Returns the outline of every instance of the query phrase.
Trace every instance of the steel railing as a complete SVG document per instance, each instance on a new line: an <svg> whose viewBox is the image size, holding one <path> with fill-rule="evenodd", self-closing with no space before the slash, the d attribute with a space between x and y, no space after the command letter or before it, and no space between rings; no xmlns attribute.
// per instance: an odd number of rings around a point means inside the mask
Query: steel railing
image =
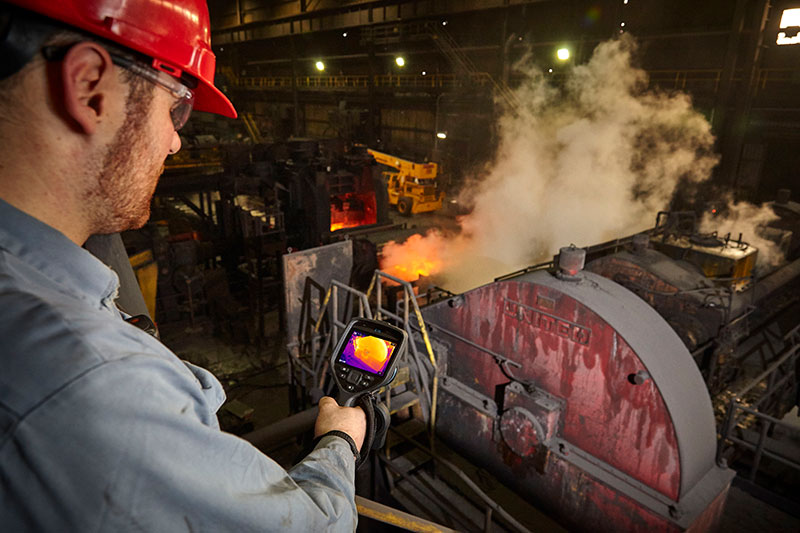
<svg viewBox="0 0 800 533"><path fill-rule="evenodd" d="M749 481L754 482L763 458L767 457L800 472L800 463L771 447L768 437L776 428L780 428L796 438L800 438L800 428L777 418L782 413L787 402L796 402L797 386L797 366L800 355L800 323L784 336L784 350L780 357L765 370L736 393L730 401L722 427L718 446L717 457L720 462L729 460L737 448L752 451L753 459L748 476ZM747 426L759 428L758 435L755 441L748 438L744 431Z"/></svg>
<svg viewBox="0 0 800 533"><path fill-rule="evenodd" d="M430 455L436 462L454 473L478 499L484 510L484 532L492 529L493 515L501 517L517 531L529 533L527 529L482 490L459 468L436 453L434 436L439 370L432 343L418 303L414 287L408 282L376 269L366 294L333 279L326 290L316 283L307 283L298 339L287 344L290 360L304 387L311 382L322 389L332 349L340 333L352 317L361 316L392 321L409 334L409 374L417 393L429 433L429 446L425 446L390 427L401 438ZM358 503L360 514L412 531L450 531L445 527L362 498ZM403 298L398 298L394 311L388 307L385 285L401 286ZM378 457L385 467L406 479L409 475L400 471L385 455ZM319 305L314 307L315 294ZM386 389L387 400L391 391Z"/></svg>
<svg viewBox="0 0 800 533"><path fill-rule="evenodd" d="M370 85L370 77L374 88L451 89L472 86L491 88L499 93L504 99L518 105L512 90L498 85L489 73L476 71L459 75L453 73L403 74L357 75L335 75L301 76L295 77L295 86L300 90L366 90ZM668 89L682 90L703 87L713 92L718 90L721 81L722 69L693 69L691 70L655 70L647 71L650 85ZM231 84L242 89L279 90L292 90L292 76L244 76L231 78ZM800 71L796 69L771 69L759 69L757 88L760 92L770 86L794 84ZM564 80L564 74L556 72L549 77L557 84ZM741 76L734 76L733 82L741 81Z"/></svg>
<svg viewBox="0 0 800 533"><path fill-rule="evenodd" d="M384 74L372 76L373 87L382 88L452 89L468 85L489 87L493 84L490 75L484 72L477 72L465 77L452 74L434 74L418 75L396 74ZM368 89L370 82L370 75L342 75L340 76L303 76L295 78L296 87L301 90L347 90ZM292 90L292 77L286 76L274 76L272 77L242 77L233 79L233 85L241 89Z"/></svg>
<svg viewBox="0 0 800 533"><path fill-rule="evenodd" d="M436 400L438 385L438 366L413 288L411 284L376 269L369 290L365 293L333 279L327 290L316 284L307 284L303 300L298 337L287 344L290 364L290 379L305 389L312 388L321 390L325 383L331 352L340 334L351 318L362 316L367 318L390 319L409 334L409 354L413 360L414 365L409 365L412 381L418 393L424 418L429 424L431 435L435 424ZM404 300L410 302L418 324L416 328L421 331L426 353L424 355L415 342L408 308L402 316L394 313L384 305L382 292L384 279L402 285L404 293ZM375 305L371 307L370 300L375 291ZM316 310L312 303L315 299L321 303Z"/></svg>

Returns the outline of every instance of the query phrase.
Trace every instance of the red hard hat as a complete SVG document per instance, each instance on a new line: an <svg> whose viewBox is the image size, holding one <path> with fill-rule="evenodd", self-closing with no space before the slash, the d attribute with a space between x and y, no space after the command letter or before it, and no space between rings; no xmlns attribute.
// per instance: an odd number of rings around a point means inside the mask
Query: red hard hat
<svg viewBox="0 0 800 533"><path fill-rule="evenodd" d="M231 102L214 86L215 58L210 46L210 24L207 5L204 0L4 0L96 35L154 58L153 66L178 78L183 71L200 80L195 92L195 109L235 118L237 114Z"/></svg>

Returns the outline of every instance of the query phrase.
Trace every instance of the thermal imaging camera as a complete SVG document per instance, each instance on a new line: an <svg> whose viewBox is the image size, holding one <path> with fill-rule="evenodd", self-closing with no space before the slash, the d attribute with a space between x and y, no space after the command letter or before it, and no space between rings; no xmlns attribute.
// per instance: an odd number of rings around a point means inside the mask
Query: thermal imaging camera
<svg viewBox="0 0 800 533"><path fill-rule="evenodd" d="M331 366L334 378L339 387L338 404L344 406L353 406L359 397L377 390L391 382L397 371L397 363L406 349L407 335L404 330L381 321L363 318L355 318L348 324L332 355Z"/></svg>

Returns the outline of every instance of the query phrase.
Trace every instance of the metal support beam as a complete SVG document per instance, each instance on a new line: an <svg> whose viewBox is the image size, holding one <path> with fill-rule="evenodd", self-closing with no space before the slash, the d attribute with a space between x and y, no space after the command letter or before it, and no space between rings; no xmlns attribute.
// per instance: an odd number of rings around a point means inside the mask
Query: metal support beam
<svg viewBox="0 0 800 533"><path fill-rule="evenodd" d="M117 304L122 310L131 315L150 315L146 305L133 270L123 242L119 233L107 235L94 235L90 237L83 247L116 272L120 280L120 286Z"/></svg>
<svg viewBox="0 0 800 533"><path fill-rule="evenodd" d="M739 170L741 165L742 153L754 99L757 91L758 73L762 55L765 28L770 7L770 0L759 0L756 13L757 26L755 27L743 70L743 85L737 93L737 98L735 108L731 116L726 119L726 148L723 152L723 166L725 174L723 178L727 183L735 188L739 183Z"/></svg>
<svg viewBox="0 0 800 533"><path fill-rule="evenodd" d="M295 4L268 2L263 0L255 3L247 9L243 9L236 0L236 11L212 12L211 20L215 22L212 39L216 46L257 39L281 37L296 33L308 33L323 30L335 30L377 23L394 23L413 18L431 17L509 7L509 0L467 0L456 2L445 0L433 0L426 2L415 0L384 0L342 3L330 1L309 2L302 0ZM514 5L541 3L549 0L515 0Z"/></svg>
<svg viewBox="0 0 800 533"><path fill-rule="evenodd" d="M291 84L293 108L293 136L297 137L300 136L299 113L299 100L297 82L297 57L295 39L293 36L291 39L291 61L292 77Z"/></svg>
<svg viewBox="0 0 800 533"><path fill-rule="evenodd" d="M734 12L732 25L728 40L728 44L720 77L720 84L715 99L712 120L713 131L719 136L726 121L727 109L729 102L729 97L735 73L741 38L744 31L744 23L746 11L747 0L737 0Z"/></svg>
<svg viewBox="0 0 800 533"><path fill-rule="evenodd" d="M380 117L378 109L375 103L375 60L376 54L374 41L370 40L368 44L368 71L369 75L368 86L368 106L369 114L367 128L367 135L370 146L377 146L376 142L377 138L376 131L380 131L380 127L376 127L376 118Z"/></svg>

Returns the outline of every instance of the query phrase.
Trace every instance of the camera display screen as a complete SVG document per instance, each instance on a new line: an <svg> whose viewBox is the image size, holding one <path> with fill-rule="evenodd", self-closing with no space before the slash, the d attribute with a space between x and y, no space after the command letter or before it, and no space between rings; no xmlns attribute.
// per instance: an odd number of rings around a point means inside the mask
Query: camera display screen
<svg viewBox="0 0 800 533"><path fill-rule="evenodd" d="M396 347L396 343L364 332L353 331L338 360L342 363L382 377Z"/></svg>

